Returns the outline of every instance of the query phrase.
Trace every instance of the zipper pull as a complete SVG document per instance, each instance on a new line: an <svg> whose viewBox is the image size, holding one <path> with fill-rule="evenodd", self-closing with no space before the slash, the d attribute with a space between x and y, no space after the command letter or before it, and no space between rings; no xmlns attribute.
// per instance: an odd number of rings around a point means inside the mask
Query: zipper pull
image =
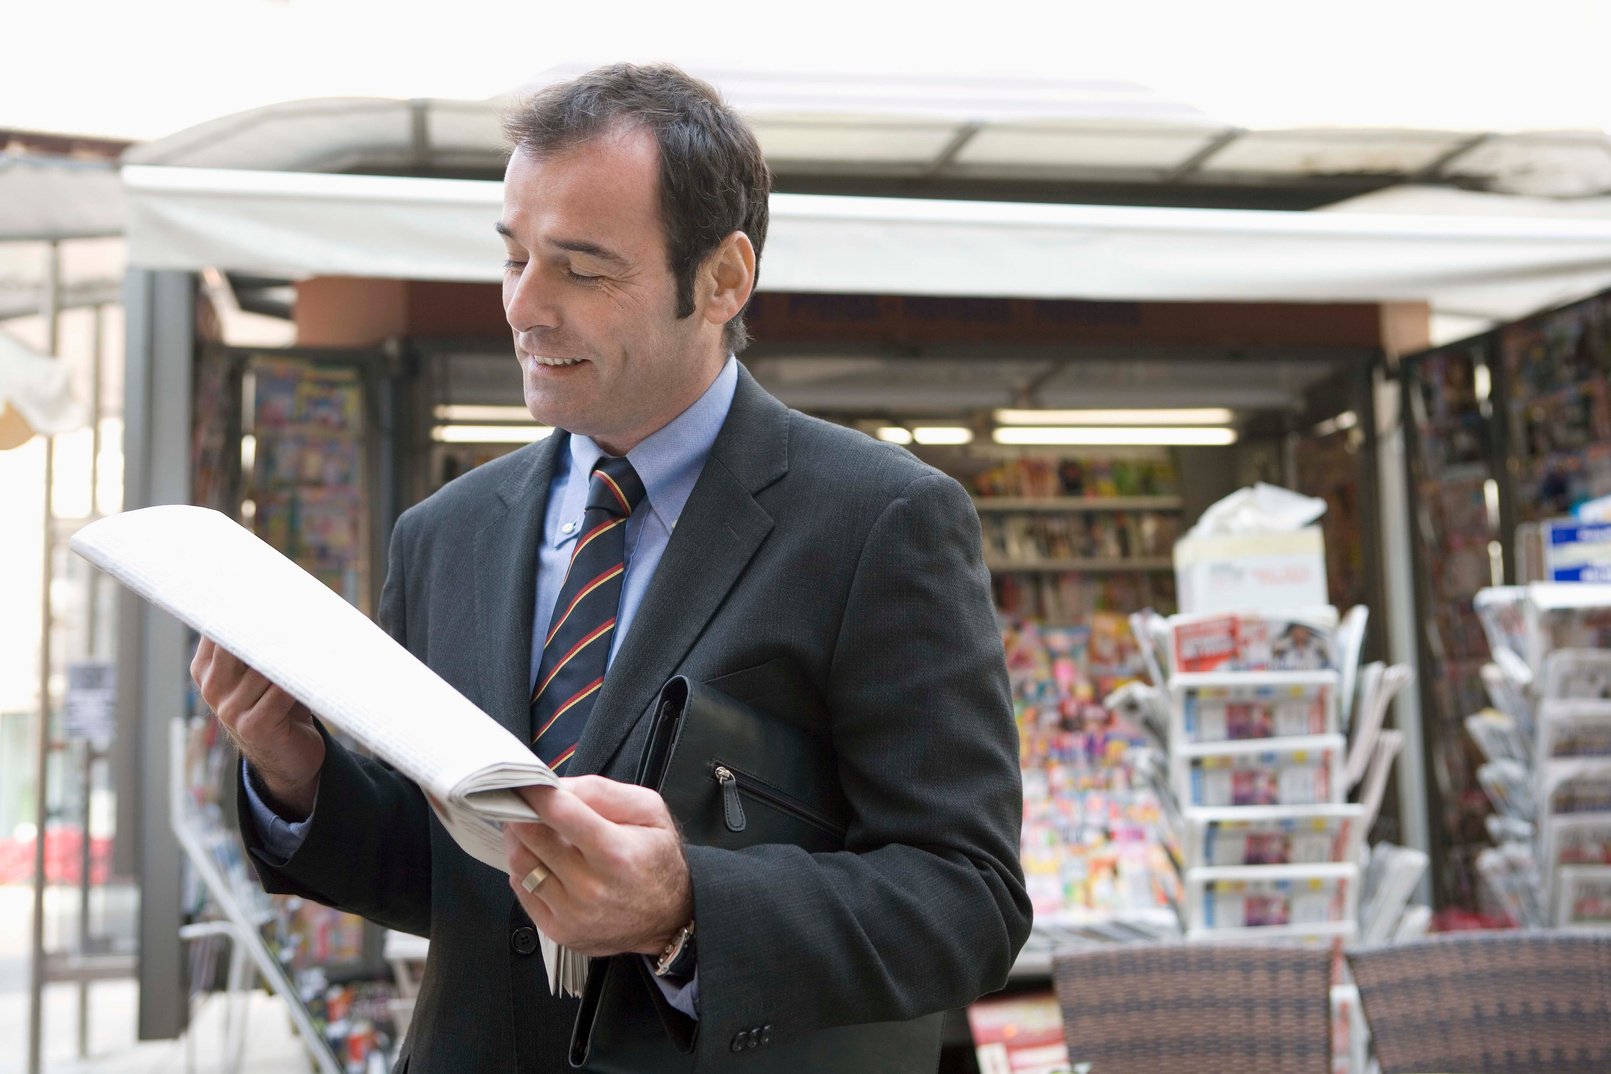
<svg viewBox="0 0 1611 1074"><path fill-rule="evenodd" d="M746 826L746 820L739 794L737 781L733 772L724 766L719 765L714 768L714 776L722 788L724 819L729 830L733 832L743 832Z"/></svg>

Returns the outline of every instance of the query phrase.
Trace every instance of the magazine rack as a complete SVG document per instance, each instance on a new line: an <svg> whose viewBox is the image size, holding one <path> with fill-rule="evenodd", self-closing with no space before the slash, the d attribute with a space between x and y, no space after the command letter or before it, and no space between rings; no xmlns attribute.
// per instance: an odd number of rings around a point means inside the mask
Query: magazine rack
<svg viewBox="0 0 1611 1074"><path fill-rule="evenodd" d="M1611 929L1611 586L1577 583L1536 583L1525 586L1496 587L1480 592L1474 603L1495 660L1483 675L1496 710L1467 716L1465 726L1486 757L1478 779L1496 810L1487 823L1497 845L1478 856L1478 872L1501 907L1521 925Z"/></svg>
<svg viewBox="0 0 1611 1074"><path fill-rule="evenodd" d="M181 847L215 907L222 915L221 933L228 936L232 945L229 990L251 990L252 975L242 970L241 951L270 990L283 999L296 1030L303 1039L320 1074L343 1074L343 1069L304 1006L293 985L263 939L261 930L273 913L253 906L263 895L239 864L226 870L219 862L238 861L231 846L232 836L222 828L208 823L191 808L184 781L187 726L185 718L177 717L170 722L170 772L175 774L170 790L171 825Z"/></svg>

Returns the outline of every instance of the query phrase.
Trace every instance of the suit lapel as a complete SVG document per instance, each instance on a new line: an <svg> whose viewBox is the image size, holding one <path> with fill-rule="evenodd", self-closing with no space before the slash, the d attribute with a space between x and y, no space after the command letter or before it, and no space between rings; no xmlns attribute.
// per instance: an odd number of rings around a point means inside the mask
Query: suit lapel
<svg viewBox="0 0 1611 1074"><path fill-rule="evenodd" d="M728 417L679 520L629 632L616 654L569 769L573 773L599 772L607 764L699 636L774 525L771 516L755 501L754 494L784 475L788 464L788 411L755 383L740 365L739 381Z"/></svg>
<svg viewBox="0 0 1611 1074"><path fill-rule="evenodd" d="M549 487L558 453L566 448L567 435L557 432L526 450L532 457L497 490L503 509L477 533L474 542L476 629L475 641L481 664L482 708L524 742L531 737L529 705L533 607L539 552Z"/></svg>

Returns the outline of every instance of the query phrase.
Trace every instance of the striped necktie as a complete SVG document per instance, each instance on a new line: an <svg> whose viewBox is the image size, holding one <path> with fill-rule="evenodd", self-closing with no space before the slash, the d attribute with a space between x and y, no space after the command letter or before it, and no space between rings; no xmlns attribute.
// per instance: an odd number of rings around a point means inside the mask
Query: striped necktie
<svg viewBox="0 0 1611 1074"><path fill-rule="evenodd" d="M532 697L533 747L540 758L556 773L570 759L603 684L623 587L626 521L645 496L644 485L626 458L605 456L596 465L591 476L581 535L577 540L555 604Z"/></svg>

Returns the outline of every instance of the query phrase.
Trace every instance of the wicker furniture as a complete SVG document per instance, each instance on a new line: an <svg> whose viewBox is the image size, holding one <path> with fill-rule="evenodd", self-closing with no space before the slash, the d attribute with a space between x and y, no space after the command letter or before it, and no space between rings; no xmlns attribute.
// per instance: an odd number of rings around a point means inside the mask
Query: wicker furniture
<svg viewBox="0 0 1611 1074"><path fill-rule="evenodd" d="M1611 1070L1611 936L1605 933L1529 931L1449 934L1411 943L1348 953L1383 1074L1435 1071L1467 1071L1485 1074L1605 1074Z"/></svg>
<svg viewBox="0 0 1611 1074"><path fill-rule="evenodd" d="M1325 948L1171 944L1139 946L1129 945L1060 952L1053 957L1053 975L1071 1060L1093 1063L1092 1074L1329 1074L1330 954Z"/></svg>

